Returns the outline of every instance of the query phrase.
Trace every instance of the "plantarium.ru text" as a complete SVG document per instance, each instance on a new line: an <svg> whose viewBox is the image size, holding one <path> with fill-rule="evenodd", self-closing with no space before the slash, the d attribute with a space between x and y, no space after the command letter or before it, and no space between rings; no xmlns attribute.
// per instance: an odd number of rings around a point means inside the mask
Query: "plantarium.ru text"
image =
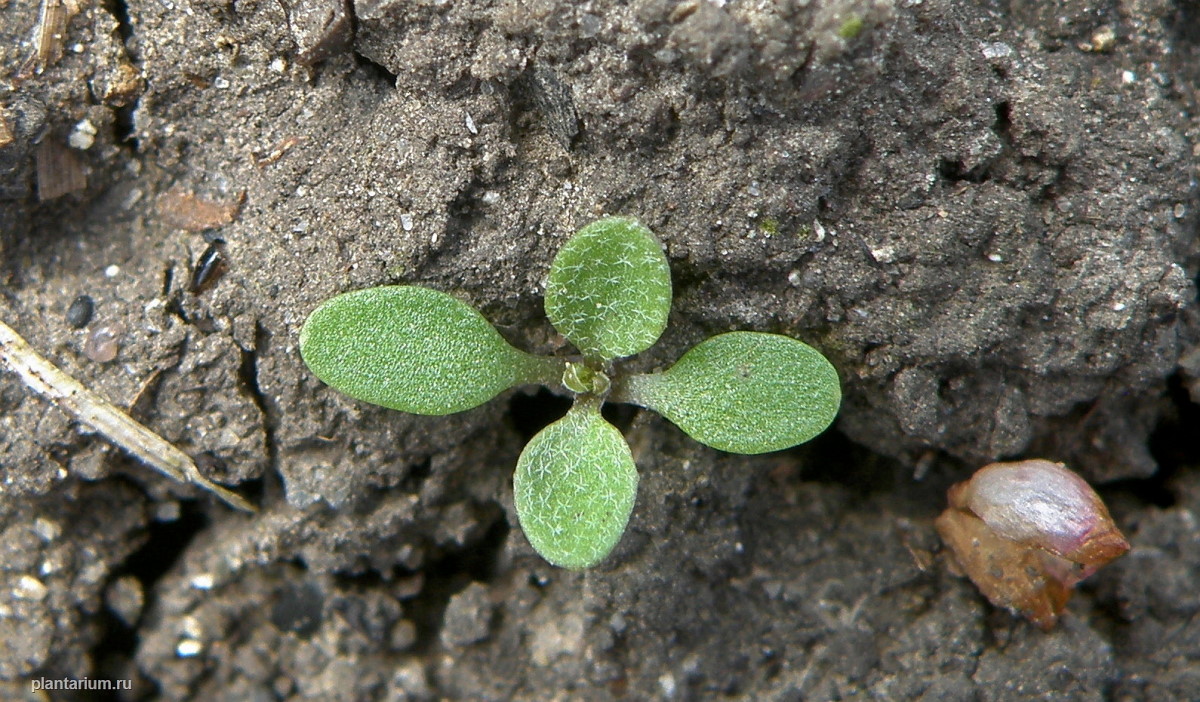
<svg viewBox="0 0 1200 702"><path fill-rule="evenodd" d="M621 374L613 362L654 345L665 328L671 304L671 274L660 242L651 231L630 218L612 217L587 225L568 241L553 261L546 286L545 309L553 326L583 354L577 358L539 357L513 348L477 310L445 293L417 286L385 286L345 293L326 301L308 317L299 337L303 361L324 383L360 400L411 413L441 415L472 409L514 385L537 384L568 389L576 398L568 413L533 437L520 456L514 478L514 499L520 525L533 547L549 562L568 569L590 568L605 558L621 538L634 506L638 477L630 449L619 431L600 415L604 401L631 403L656 410L700 443L729 452L753 454L784 449L808 441L826 429L837 413L841 395L837 373L824 356L804 343L782 335L735 331L713 337L690 349L668 370L647 374Z"/></svg>

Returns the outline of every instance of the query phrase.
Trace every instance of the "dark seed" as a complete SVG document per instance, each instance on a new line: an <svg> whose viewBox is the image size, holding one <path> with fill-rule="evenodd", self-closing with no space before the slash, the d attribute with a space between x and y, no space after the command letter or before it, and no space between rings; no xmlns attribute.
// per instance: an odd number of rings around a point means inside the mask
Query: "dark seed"
<svg viewBox="0 0 1200 702"><path fill-rule="evenodd" d="M189 288L193 294L198 294L209 288L228 269L223 253L224 241L220 239L214 239L200 256L194 269Z"/></svg>
<svg viewBox="0 0 1200 702"><path fill-rule="evenodd" d="M94 301L89 295L79 295L71 304L66 312L65 319L66 323L73 329L79 329L84 327L92 320L94 309Z"/></svg>

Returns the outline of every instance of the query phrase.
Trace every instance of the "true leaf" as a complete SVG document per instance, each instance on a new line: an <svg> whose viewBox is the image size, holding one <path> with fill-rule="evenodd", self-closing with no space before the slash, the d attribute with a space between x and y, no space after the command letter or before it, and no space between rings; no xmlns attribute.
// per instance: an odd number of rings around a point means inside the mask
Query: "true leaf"
<svg viewBox="0 0 1200 702"><path fill-rule="evenodd" d="M553 325L584 354L595 359L606 360L635 354L651 346L665 329L671 303L671 284L669 267L661 245L652 232L631 218L610 217L585 226L564 245L553 261L546 285L545 304L547 314Z"/></svg>
<svg viewBox="0 0 1200 702"><path fill-rule="evenodd" d="M836 416L841 396L838 377L832 365L818 351L804 343L785 336L753 332L733 332L712 337L688 351L674 366L662 373L630 376L614 395L614 399L630 401L658 411L697 441L718 449L742 454L756 454L787 448L807 441L824 431Z"/></svg>
<svg viewBox="0 0 1200 702"><path fill-rule="evenodd" d="M411 286L383 286L346 293L327 300L310 315L300 332L300 349L303 360L320 380L355 398L394 409L420 414L441 415L466 410L482 404L510 386L535 382L554 383L563 371L561 362L524 353L508 344L477 310L449 295L427 288Z"/></svg>
<svg viewBox="0 0 1200 702"><path fill-rule="evenodd" d="M536 434L521 454L514 478L514 501L520 523L527 538L540 555L552 564L569 569L589 568L604 559L621 538L632 510L636 494L638 477L629 447L618 430L601 417L597 404L574 405L567 415Z"/></svg>

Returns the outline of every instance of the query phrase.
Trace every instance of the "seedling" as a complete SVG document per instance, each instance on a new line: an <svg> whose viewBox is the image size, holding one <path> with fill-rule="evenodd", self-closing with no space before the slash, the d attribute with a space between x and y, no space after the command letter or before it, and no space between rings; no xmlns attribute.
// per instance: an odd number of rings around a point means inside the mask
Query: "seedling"
<svg viewBox="0 0 1200 702"><path fill-rule="evenodd" d="M550 563L569 569L591 568L607 556L622 536L634 505L638 476L631 452L619 431L600 415L605 400L630 403L658 411L699 442L729 452L756 454L797 446L820 434L833 421L841 401L837 372L821 353L794 338L768 333L734 332L717 335L695 346L666 371L647 374L622 374L615 362L651 347L665 330L671 303L670 270L660 242L649 229L630 218L612 217L589 224L570 239L554 258L546 284L545 309L554 327L582 353L576 358L538 357L513 348L477 310L445 293L417 286L384 286L346 293L327 300L311 314L300 333L300 350L305 363L324 383L360 400L416 414L443 415L477 407L508 388L532 383L568 390L576 400L566 415L534 436L519 458L514 478L514 500L520 524L533 547Z"/></svg>

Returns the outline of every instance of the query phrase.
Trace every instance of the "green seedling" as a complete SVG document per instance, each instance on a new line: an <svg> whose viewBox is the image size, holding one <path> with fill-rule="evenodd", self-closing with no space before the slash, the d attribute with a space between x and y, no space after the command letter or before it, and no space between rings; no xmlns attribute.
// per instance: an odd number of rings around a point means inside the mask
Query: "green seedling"
<svg viewBox="0 0 1200 702"><path fill-rule="evenodd" d="M826 429L837 413L841 395L837 373L825 357L808 345L783 335L735 331L714 336L689 350L668 370L646 374L621 373L614 363L654 345L666 327L671 303L671 274L660 242L651 231L630 218L612 217L587 225L568 241L554 259L546 284L545 309L554 327L582 353L574 358L532 356L511 346L477 310L445 293L416 286L383 286L346 293L327 300L311 314L300 333L300 350L305 363L324 383L360 400L416 414L442 415L471 409L516 385L539 384L568 390L576 399L568 414L536 434L520 455L514 478L514 499L519 522L530 543L548 562L571 570L592 567L608 556L623 534L634 506L638 477L632 454L620 432L600 415L604 401L625 402L656 410L700 443L729 452L757 454L791 447L808 441Z"/></svg>

